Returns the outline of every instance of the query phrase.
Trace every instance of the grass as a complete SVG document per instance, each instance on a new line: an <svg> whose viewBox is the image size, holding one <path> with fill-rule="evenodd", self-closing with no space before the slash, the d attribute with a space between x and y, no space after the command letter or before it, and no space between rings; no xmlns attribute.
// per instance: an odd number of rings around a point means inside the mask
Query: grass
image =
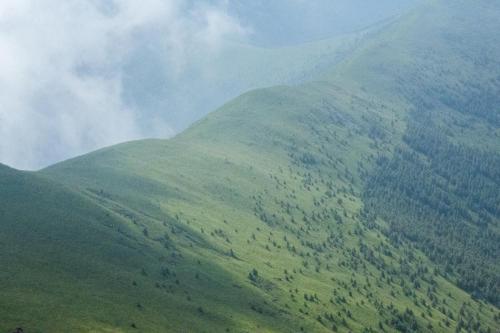
<svg viewBox="0 0 500 333"><path fill-rule="evenodd" d="M255 90L238 97L171 140L146 140L122 144L70 160L36 173L25 173L6 168L0 168L1 263L0 332L21 326L28 332L347 332L385 331L453 332L459 321L474 318L485 329L498 330L498 308L474 299L440 274L436 266L408 242L395 247L382 233L363 224L363 181L373 168L377 155L389 155L401 143L411 105L389 88L386 80L377 85L380 73L370 70L385 59L385 53L369 53L371 43L358 55L324 80L295 87L284 86ZM403 46L408 32L400 27ZM369 54L376 54L367 68ZM383 229L385 221L376 222Z"/></svg>

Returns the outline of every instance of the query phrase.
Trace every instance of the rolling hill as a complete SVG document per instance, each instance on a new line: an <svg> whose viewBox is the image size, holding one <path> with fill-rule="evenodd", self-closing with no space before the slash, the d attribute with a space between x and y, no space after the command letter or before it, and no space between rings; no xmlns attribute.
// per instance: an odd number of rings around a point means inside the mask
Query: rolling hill
<svg viewBox="0 0 500 333"><path fill-rule="evenodd" d="M36 173L27 173L0 166L0 261L2 265L0 296L0 330L7 331L22 325L26 332L494 332L500 329L499 295L500 149L499 130L500 47L500 4L486 0L435 1L431 1L367 37L346 59L307 84L253 90L234 99L171 140L140 140L103 149L53 166Z"/></svg>

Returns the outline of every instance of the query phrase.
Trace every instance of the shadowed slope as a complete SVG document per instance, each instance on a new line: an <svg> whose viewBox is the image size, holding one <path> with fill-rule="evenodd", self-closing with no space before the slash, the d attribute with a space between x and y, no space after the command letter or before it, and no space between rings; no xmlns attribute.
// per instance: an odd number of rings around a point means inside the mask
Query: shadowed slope
<svg viewBox="0 0 500 333"><path fill-rule="evenodd" d="M1 314L0 329L4 331L20 326L29 332L119 332L131 330L137 327L146 332L182 329L198 330L207 318L193 316L188 323L177 314L199 313L201 304L187 301L191 293L209 299L232 304L234 320L211 315L210 320L221 325L245 327L245 321L250 320L253 326L259 320L249 319L247 314L238 314L238 299L253 299L258 303L259 295L233 287L233 292L222 295L212 288L237 282L226 269L206 262L196 262L186 252L182 258L184 264L178 264L176 247L166 234L154 238L145 236L144 229L136 227L141 218L126 208L114 203L102 193L83 196L67 188L36 175L17 171L1 166L0 171L0 243L2 271L0 275L2 283L0 308ZM191 275L181 283L187 284L183 294L176 294L172 289L178 282L177 278L185 274ZM209 245L192 234L178 239L196 243L200 251ZM177 232L185 232L184 227L180 227ZM203 274L204 270L210 271L210 276ZM272 306L267 306L268 311L275 311ZM265 331L267 323L259 326Z"/></svg>

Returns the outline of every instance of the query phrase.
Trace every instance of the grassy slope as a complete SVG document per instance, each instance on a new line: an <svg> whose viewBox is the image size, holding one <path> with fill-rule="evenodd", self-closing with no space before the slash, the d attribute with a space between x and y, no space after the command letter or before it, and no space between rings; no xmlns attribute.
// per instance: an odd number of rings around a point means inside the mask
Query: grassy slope
<svg viewBox="0 0 500 333"><path fill-rule="evenodd" d="M102 150L49 168L42 174L80 190L82 194L74 194L37 176L23 174L9 175L3 181L25 177L57 189L59 197L37 194L15 211L9 207L24 202L9 195L7 227L26 215L24 228L31 228L33 221L56 221L59 225L53 228L47 222L45 232L61 229L70 220L85 228L103 228L106 232L97 233L87 229L73 233L71 240L85 239L105 247L96 252L93 247L77 246L73 253L93 261L77 267L84 272L101 269L90 281L77 276L67 280L56 270L42 270L35 265L29 281L58 281L63 297L82 296L79 307L71 308L60 298L74 331L88 331L91 325L95 331L156 332L174 331L298 332L362 331L365 326L379 330L379 320L386 331L403 330L404 325L423 331L454 331L461 311L464 317L477 316L483 328L499 329L493 317L499 310L475 300L434 271L435 266L410 244L396 249L379 231L368 229L361 223L363 176L371 172L376 155L389 152L399 144L406 128L407 112L413 108L406 100L386 95L388 84L377 83L378 74L353 63L339 76L343 87L334 81L308 84L296 88L280 87L254 91L237 98L172 140L151 140L129 143ZM30 321L42 331L61 331L60 308L40 312L29 303L6 311L9 317L1 322L1 330ZM8 290L17 289L18 297L39 297L44 301L49 297L16 280L12 287L1 290L0 307L9 307ZM115 267L107 264L115 259L115 239L124 227L131 236L125 239L130 252ZM52 246L45 237L40 240L40 251L24 250L15 253L37 261L47 258L47 248ZM42 210L50 206L44 202L67 201L64 211ZM76 260L67 251L55 251L61 254L62 268ZM107 229L97 222L99 212L105 215L100 221L115 221ZM13 187L24 195L34 188L17 184ZM21 234L6 227L6 240ZM18 277L17 264L5 273ZM114 274L122 283L104 283ZM361 62L373 48L360 51ZM33 202L40 202L40 211L31 210ZM102 299L115 303L113 308L101 303ZM49 288L51 298L58 294ZM363 90L358 82L368 85ZM72 206L72 200L82 201ZM255 268L259 273L249 275Z"/></svg>
<svg viewBox="0 0 500 333"><path fill-rule="evenodd" d="M199 331L207 317L193 317L187 322L181 313L198 313L198 303L185 301L191 295L234 305L233 319L221 318L216 313L207 315L216 326L235 325L244 328L247 321L255 321L250 314L238 315L240 299L251 299L262 302L260 295L251 291L235 288L235 292L220 294L221 285L235 285L238 281L218 262L209 261L197 262L187 253L181 257L176 245L195 241L201 247L213 247L194 235L177 238L175 244L164 235L145 237L143 229L137 227L139 218L127 208L86 197L42 177L2 167L0 171L0 183L2 190L0 204L1 222L1 243L2 286L0 306L0 329L5 332L19 325L29 332L119 332L132 330L131 324L139 325L143 332L187 330ZM177 274L183 275L191 273L182 283L188 287L177 288ZM200 278L195 279L194 271L199 272ZM267 327L267 323L263 321L260 327ZM209 275L203 274L204 270L210 271Z"/></svg>
<svg viewBox="0 0 500 333"><path fill-rule="evenodd" d="M334 326L340 331L361 331L363 327L377 327L379 319L387 331L393 331L395 313L388 309L392 303L402 314L408 306L415 312L420 331L426 331L429 323L438 331L452 330L457 323L451 319L449 329L440 326L446 318L437 308L423 306L436 297L446 302L445 308L457 319L460 306L470 301L470 311L477 313L483 325L494 327L492 307L483 305L481 310L469 296L438 275L433 276L433 265L415 250L394 249L381 233L367 230L360 222L361 173L367 172L374 155L381 150L390 150L405 129L396 105L381 106L381 102L369 97L354 96L333 85L322 83L296 88L280 87L252 92L244 95L209 116L175 139L168 141L144 141L117 146L61 164L45 172L65 178L68 183L98 192L102 189L111 204L118 201L140 215L138 230L148 228L148 237L155 238L167 233L184 256L214 263L230 269L238 285L262 296L262 302L248 297L240 303L222 303L216 298L206 298L192 292L192 302L204 308L204 313L191 312L190 316L220 315L228 320L224 325L208 320L205 324L208 331L219 331L225 327L238 332L245 329L237 322L232 322L233 310L253 316L248 323L248 331L262 331L266 322L270 331L330 331ZM198 269L189 260L178 264L186 270L172 266L181 281L189 280ZM184 232L172 232L172 225L202 239L205 246L178 241ZM387 134L387 140L372 139L374 128ZM248 274L255 268L260 273L256 282L249 281ZM232 285L218 286L221 294L234 291ZM318 296L318 300L304 301L304 294ZM176 292L190 289L181 282ZM415 276L421 286L417 289L412 288ZM212 276L211 270L203 270L203 275ZM334 320L326 319L325 314L332 313ZM430 268L429 273L423 273L422 267ZM392 276L391 282L381 276Z"/></svg>
<svg viewBox="0 0 500 333"><path fill-rule="evenodd" d="M131 273L124 269L124 264L133 267L146 259L137 250L147 246L130 238L126 222L98 204L68 189L33 174L22 173L2 166L0 170L1 198L0 202L1 222L1 262L2 296L0 321L2 332L19 324L31 331L63 331L65 327L87 330L93 327L106 328L100 320L109 316L117 319L128 312L120 304L112 305L117 293L117 288ZM93 309L103 301L103 311L97 314ZM112 231L111 225L120 225L121 232ZM88 288L98 283L102 286L99 290Z"/></svg>
<svg viewBox="0 0 500 333"><path fill-rule="evenodd" d="M178 313L198 313L198 303L185 301L191 295L234 305L234 323L239 327L246 327L245 321L254 321L251 315L238 315L238 304L241 299L252 299L259 303L261 297L251 291L235 289L233 293L220 294L221 285L234 285L238 282L227 269L210 261L196 262L187 254L181 258L176 257L176 244L162 236L146 239L142 228L137 229L138 220L131 211L116 205L105 205L101 208L102 200L90 200L66 188L38 176L2 168L0 178L3 193L0 208L2 215L1 236L2 292L0 329L4 332L19 325L29 332L58 332L79 331L118 332L127 331L136 321L144 332L171 330L176 331L180 326L187 330L199 330L206 318L193 317L187 322ZM171 266L180 271L193 272L181 283L189 285L180 293L176 292L176 273ZM215 315L209 315L212 322L221 326L233 321L226 318L222 319ZM212 247L193 235L189 235L184 241L195 242L202 247ZM193 267L200 272L200 279L195 279ZM176 240L182 245L183 236ZM203 270L210 271L209 275L203 274ZM155 319L150 326L151 317Z"/></svg>
<svg viewBox="0 0 500 333"><path fill-rule="evenodd" d="M499 28L500 5L490 1L471 2L463 0L450 3L431 1L430 6L407 16L403 25L399 24L387 31L352 57L334 76L351 79L346 85L360 83L362 89L376 92L386 100L401 100L413 109L406 120L412 130L405 133L406 139L397 147L407 154L413 154L430 167L423 174L435 169L423 179L418 179L419 168L411 170L413 165L398 166L407 173L404 181L385 179L380 188L370 188L369 200L378 202L378 214L387 216L391 205L394 213L392 224L400 227L405 217L397 211L402 208L401 197L407 196L414 208L411 226L402 228L413 238L418 238L423 249L438 248L433 257L439 257L443 268L458 272L457 277L461 285L478 295L482 295L498 305L500 289L500 268L498 261L500 250L494 244L500 240L500 216L496 213L491 214L496 204L486 203L500 200L500 179L494 170L500 168L500 98L496 92L500 90L499 72L500 64L500 37L496 32ZM469 216L458 218L435 207L442 207L445 202L453 202L455 212L465 206ZM445 214L452 227L444 227L436 221L436 217ZM401 155L392 160L391 170L386 169L385 173L394 175ZM490 165L491 172L477 172L477 164ZM427 221L418 221L415 217L426 210ZM445 156L449 149L457 149L455 156ZM429 202L433 205L432 212L435 218L429 219ZM373 62L374 57L387 60L385 62ZM419 200L418 193L425 193L425 197ZM423 182L433 182L428 189ZM459 194L466 188L467 195ZM453 160L448 166L444 166L448 160ZM480 261L482 268L475 269ZM456 253L446 253L445 248ZM385 171L379 168L377 174ZM432 235L432 228L438 235ZM438 193L441 188L445 195ZM439 197L439 202L431 202Z"/></svg>

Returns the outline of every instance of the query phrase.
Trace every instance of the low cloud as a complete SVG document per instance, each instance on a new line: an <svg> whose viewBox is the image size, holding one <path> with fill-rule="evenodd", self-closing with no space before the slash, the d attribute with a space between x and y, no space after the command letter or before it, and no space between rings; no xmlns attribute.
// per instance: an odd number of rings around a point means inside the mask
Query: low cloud
<svg viewBox="0 0 500 333"><path fill-rule="evenodd" d="M136 104L129 103L124 92L124 82L131 59L146 47L162 49L161 69L169 72L169 76L181 75L188 68L191 57L202 53L214 54L226 38L240 38L248 32L237 20L229 15L224 2L201 3L178 0L74 0L62 1L2 0L0 4L0 162L22 169L35 169L66 158L119 142L146 137L169 137L174 131L171 125L160 118L144 122L138 120L142 115Z"/></svg>

